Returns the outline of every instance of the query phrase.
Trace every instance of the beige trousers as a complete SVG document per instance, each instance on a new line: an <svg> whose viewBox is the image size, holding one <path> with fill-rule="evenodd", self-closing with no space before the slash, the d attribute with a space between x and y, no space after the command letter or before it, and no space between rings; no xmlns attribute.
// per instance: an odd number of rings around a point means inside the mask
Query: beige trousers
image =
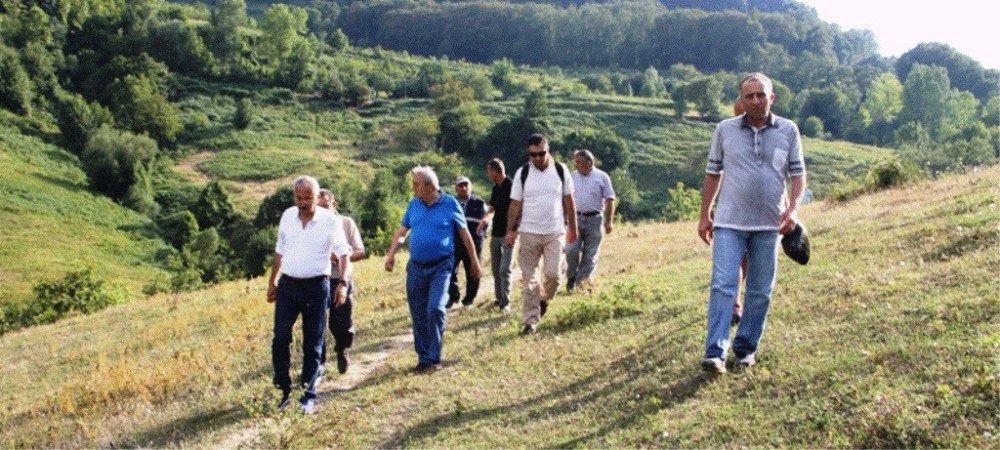
<svg viewBox="0 0 1000 450"><path fill-rule="evenodd" d="M565 240L565 233L542 235L544 234L519 233L520 245L518 256L518 262L522 272L522 281L523 319L525 324L532 325L538 324L540 320L540 302L552 300L559 286L561 273L563 266L563 248ZM540 261L542 264L540 282L536 274Z"/></svg>

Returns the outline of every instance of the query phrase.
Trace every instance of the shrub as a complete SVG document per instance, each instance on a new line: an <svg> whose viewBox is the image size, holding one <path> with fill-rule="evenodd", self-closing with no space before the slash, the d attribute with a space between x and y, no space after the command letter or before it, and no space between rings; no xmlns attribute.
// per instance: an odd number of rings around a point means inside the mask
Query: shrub
<svg viewBox="0 0 1000 450"><path fill-rule="evenodd" d="M639 290L638 284L634 282L620 282L613 285L610 291L600 291L597 301L590 299L577 300L556 314L553 321L553 330L558 331L579 328L613 319L641 314L643 310L644 296Z"/></svg>
<svg viewBox="0 0 1000 450"><path fill-rule="evenodd" d="M125 204L130 197L136 197L135 192L143 187L139 184L141 167L148 165L157 153L156 142L145 136L139 136L126 132L121 132L105 127L100 130L87 142L81 157L81 162L93 188Z"/></svg>
<svg viewBox="0 0 1000 450"><path fill-rule="evenodd" d="M251 100L247 98L243 98L237 103L237 107L233 119L233 127L239 130L244 130L249 127L257 113L256 108Z"/></svg>
<svg viewBox="0 0 1000 450"><path fill-rule="evenodd" d="M903 164L897 159L885 159L875 163L869 168L866 179L866 187L876 190L901 185L912 177L905 168Z"/></svg>
<svg viewBox="0 0 1000 450"><path fill-rule="evenodd" d="M4 46L0 46L0 107L8 109L19 114L29 114L31 109L32 89L32 83L27 73L19 61L16 51Z"/></svg>
<svg viewBox="0 0 1000 450"><path fill-rule="evenodd" d="M78 94L62 91L58 93L52 109L63 138L64 145L79 155L91 137L104 126L113 126L114 120L110 111L96 102L88 102Z"/></svg>
<svg viewBox="0 0 1000 450"><path fill-rule="evenodd" d="M801 130L803 135L814 138L822 138L824 131L824 125L822 120L815 116L809 116L803 123Z"/></svg>
<svg viewBox="0 0 1000 450"><path fill-rule="evenodd" d="M87 267L67 273L61 280L42 281L33 286L36 297L30 304L30 324L39 324L50 323L69 315L93 313L112 305L123 303L127 300L127 296L123 289L108 283L96 275L91 267Z"/></svg>
<svg viewBox="0 0 1000 450"><path fill-rule="evenodd" d="M664 218L668 221L680 221L697 219L700 213L701 203L701 195L699 190L686 188L683 182L678 182L675 188L668 190L669 199L664 209Z"/></svg>

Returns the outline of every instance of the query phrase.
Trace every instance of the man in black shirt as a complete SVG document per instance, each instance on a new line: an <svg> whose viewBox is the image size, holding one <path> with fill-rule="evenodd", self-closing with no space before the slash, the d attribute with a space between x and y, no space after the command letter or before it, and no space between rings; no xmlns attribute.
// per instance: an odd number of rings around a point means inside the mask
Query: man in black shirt
<svg viewBox="0 0 1000 450"><path fill-rule="evenodd" d="M447 307L449 308L457 303L461 297L458 279L458 268L460 264L464 265L466 277L466 292L465 297L461 299L461 303L466 306L472 305L479 288L479 278L471 276L472 257L480 259L484 235L480 230L480 226L486 214L486 207L483 199L472 194L472 188L470 179L463 176L456 179L456 198L463 209L475 249L476 254L470 257L464 248L455 247L455 260L449 288L449 300Z"/></svg>
<svg viewBox="0 0 1000 450"><path fill-rule="evenodd" d="M492 272L494 277L495 291L495 304L503 313L509 313L509 305L511 286L510 276L513 262L513 248L505 243L505 237L512 184L512 180L506 176L504 163L499 159L495 158L487 164L487 173L494 185L486 215L479 226L479 234L485 231L492 218L492 228L490 246Z"/></svg>

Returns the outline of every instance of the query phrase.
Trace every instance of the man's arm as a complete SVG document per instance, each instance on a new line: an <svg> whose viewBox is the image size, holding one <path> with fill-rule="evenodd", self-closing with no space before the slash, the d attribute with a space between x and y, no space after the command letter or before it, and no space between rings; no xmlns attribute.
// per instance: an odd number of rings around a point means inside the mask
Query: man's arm
<svg viewBox="0 0 1000 450"><path fill-rule="evenodd" d="M606 234L610 234L613 230L615 207L615 198L605 198L604 201L604 213L605 221L604 225Z"/></svg>
<svg viewBox="0 0 1000 450"><path fill-rule="evenodd" d="M794 230L797 219L797 210L800 204L802 196L805 190L806 184L806 178L804 174L800 176L795 176L790 178L790 188L789 203L785 211L781 214L779 222L780 226L779 233L784 234L788 233Z"/></svg>
<svg viewBox="0 0 1000 450"><path fill-rule="evenodd" d="M567 224L566 243L572 243L576 241L578 236L577 217L574 199L572 194L568 194L563 197L563 205L564 217L568 225Z"/></svg>
<svg viewBox="0 0 1000 450"><path fill-rule="evenodd" d="M467 227L462 227L459 232L464 247L467 255L477 255L472 237ZM475 279L479 279L482 275L482 271L478 257L474 256L469 258L472 262L470 275Z"/></svg>
<svg viewBox="0 0 1000 450"><path fill-rule="evenodd" d="M482 234L488 226L494 217L495 211L492 205L487 205L486 212L476 230L477 234Z"/></svg>
<svg viewBox="0 0 1000 450"><path fill-rule="evenodd" d="M267 299L268 302L272 303L276 301L276 279L280 271L282 255L275 252L268 284Z"/></svg>
<svg viewBox="0 0 1000 450"><path fill-rule="evenodd" d="M395 255L399 247L404 241L409 230L410 229L404 226L400 226L394 234L390 247L386 257L385 268L387 271L392 272L395 262Z"/></svg>
<svg viewBox="0 0 1000 450"><path fill-rule="evenodd" d="M509 205L506 238L506 242L508 246L512 246L516 243L518 226L521 218L523 202L521 201L512 199Z"/></svg>
<svg viewBox="0 0 1000 450"><path fill-rule="evenodd" d="M719 190L721 178L721 174L714 174L708 173L706 175L702 192L702 201L700 219L698 227L698 233L700 237L706 244L711 245L713 238L713 219L711 215L711 210Z"/></svg>
<svg viewBox="0 0 1000 450"><path fill-rule="evenodd" d="M335 292L334 299L334 307L339 307L346 303L347 299L347 285L353 277L353 265L351 262L351 257L348 255L341 255L337 257L341 271L340 279L341 283L334 287Z"/></svg>

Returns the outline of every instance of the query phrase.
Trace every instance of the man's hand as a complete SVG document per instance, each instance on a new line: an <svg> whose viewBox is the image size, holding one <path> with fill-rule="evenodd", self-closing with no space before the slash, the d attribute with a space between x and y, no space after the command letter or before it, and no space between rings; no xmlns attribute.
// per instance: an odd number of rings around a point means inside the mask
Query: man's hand
<svg viewBox="0 0 1000 450"><path fill-rule="evenodd" d="M482 268L480 264L479 264L477 260L473 259L474 263L472 264L470 276L474 279L481 279L482 275Z"/></svg>
<svg viewBox="0 0 1000 450"><path fill-rule="evenodd" d="M577 238L577 230L571 227L568 228L566 235L566 243L569 244L576 242Z"/></svg>
<svg viewBox="0 0 1000 450"><path fill-rule="evenodd" d="M797 212L796 208L790 207L781 214L779 221L779 234L783 235L791 232L795 229L797 221Z"/></svg>
<svg viewBox="0 0 1000 450"><path fill-rule="evenodd" d="M334 301L334 308L338 308L342 306L346 303L347 297L347 288L344 284L338 283L335 288Z"/></svg>
<svg viewBox="0 0 1000 450"><path fill-rule="evenodd" d="M481 235L484 233L488 226L488 222L484 220L482 221L481 221L477 227L476 232L477 235Z"/></svg>
<svg viewBox="0 0 1000 450"><path fill-rule="evenodd" d="M505 237L505 241L508 246L513 247L516 243L517 238L518 236L516 231L508 231Z"/></svg>
<svg viewBox="0 0 1000 450"><path fill-rule="evenodd" d="M714 237L713 226L714 220L710 217L702 217L699 223L698 228L698 235L707 245L711 245Z"/></svg>
<svg viewBox="0 0 1000 450"><path fill-rule="evenodd" d="M605 234L611 234L614 228L613 222L607 221L604 225L605 230Z"/></svg>
<svg viewBox="0 0 1000 450"><path fill-rule="evenodd" d="M276 286L272 284L268 286L267 297L267 302L272 303L276 302L277 298L276 290Z"/></svg>
<svg viewBox="0 0 1000 450"><path fill-rule="evenodd" d="M389 255L386 257L385 266L385 270L389 272L392 272L394 267L395 261L394 255Z"/></svg>

